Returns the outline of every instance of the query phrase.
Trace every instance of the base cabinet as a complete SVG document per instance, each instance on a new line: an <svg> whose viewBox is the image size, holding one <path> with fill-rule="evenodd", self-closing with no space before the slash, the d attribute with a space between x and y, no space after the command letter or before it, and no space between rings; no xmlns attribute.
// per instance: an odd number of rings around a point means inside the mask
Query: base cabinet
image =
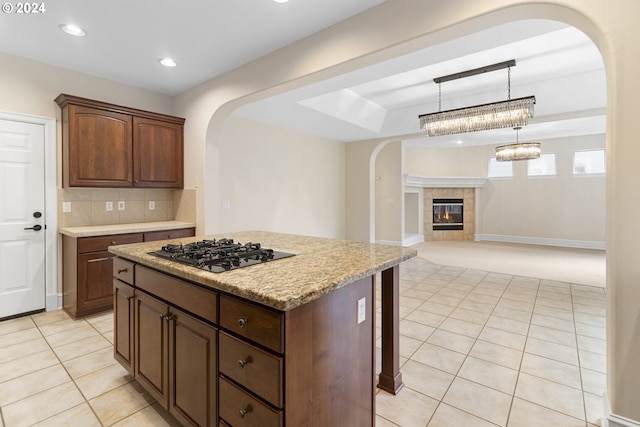
<svg viewBox="0 0 640 427"><path fill-rule="evenodd" d="M132 375L134 375L134 330L135 326L134 321L134 288L116 279L113 279L114 332L114 358ZM116 264L119 260L120 259L116 259Z"/></svg>
<svg viewBox="0 0 640 427"><path fill-rule="evenodd" d="M126 278L114 268L115 358L126 367L132 366L134 378L184 426L266 427L331 426L375 427L374 341L375 335L374 277L367 277L290 311L283 312L231 295L220 293L137 264L132 278ZM127 333L134 335L133 357L126 351L132 349ZM116 264L127 262L118 257Z"/></svg>
<svg viewBox="0 0 640 427"><path fill-rule="evenodd" d="M218 424L217 405L217 329L190 315L185 312L114 278L114 356L134 377L143 388L148 392L184 426L214 427Z"/></svg>
<svg viewBox="0 0 640 427"><path fill-rule="evenodd" d="M140 233L133 233L75 238L63 235L63 309L74 318L79 318L92 314L112 309L114 301L113 296L114 289L112 280L114 268L113 260L115 256L106 250L110 246L141 242L195 236L195 228L186 228Z"/></svg>

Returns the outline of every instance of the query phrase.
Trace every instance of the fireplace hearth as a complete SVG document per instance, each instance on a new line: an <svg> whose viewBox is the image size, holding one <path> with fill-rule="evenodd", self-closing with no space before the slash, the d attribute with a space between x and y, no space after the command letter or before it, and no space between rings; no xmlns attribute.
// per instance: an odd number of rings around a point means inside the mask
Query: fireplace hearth
<svg viewBox="0 0 640 427"><path fill-rule="evenodd" d="M463 199L433 199L433 230L464 230L464 225L463 211L464 213Z"/></svg>

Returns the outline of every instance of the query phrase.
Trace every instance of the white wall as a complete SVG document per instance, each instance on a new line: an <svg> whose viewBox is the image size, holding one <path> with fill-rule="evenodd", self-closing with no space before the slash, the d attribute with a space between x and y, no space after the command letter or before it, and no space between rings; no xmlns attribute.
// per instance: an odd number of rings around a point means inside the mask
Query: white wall
<svg viewBox="0 0 640 427"><path fill-rule="evenodd" d="M345 238L345 148L343 143L313 136L239 117L233 115L225 124L220 141L220 155L222 159L219 170L220 199L229 202L230 208L220 210L221 231L262 230L338 238Z"/></svg>
<svg viewBox="0 0 640 427"><path fill-rule="evenodd" d="M489 179L484 187L479 192L479 216L477 222L481 240L496 240L592 248L603 248L605 240L605 214L606 208L605 187L606 179L605 175L585 176L573 176L573 151L605 148L605 135L589 135L589 136L553 139L542 141L543 154L552 153L556 155L557 174L553 176L537 177L527 177L527 161L513 162L514 177ZM407 148L405 173L424 176L463 176L487 177L489 158L495 156L494 146L447 149Z"/></svg>
<svg viewBox="0 0 640 427"><path fill-rule="evenodd" d="M403 205L404 199L402 176L402 141L395 141L384 146L375 159L375 238L376 242L395 243L399 244L403 241L404 227Z"/></svg>

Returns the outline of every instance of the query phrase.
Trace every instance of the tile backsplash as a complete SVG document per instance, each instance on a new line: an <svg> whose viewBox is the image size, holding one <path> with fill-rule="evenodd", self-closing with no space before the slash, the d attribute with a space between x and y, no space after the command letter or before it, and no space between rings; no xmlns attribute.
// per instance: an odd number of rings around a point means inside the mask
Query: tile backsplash
<svg viewBox="0 0 640 427"><path fill-rule="evenodd" d="M120 224L177 220L195 222L195 190L136 189L67 188L58 189L58 227ZM107 210L108 201L111 205L111 210ZM70 208L70 212L65 212L65 207ZM149 201L153 206L152 210Z"/></svg>

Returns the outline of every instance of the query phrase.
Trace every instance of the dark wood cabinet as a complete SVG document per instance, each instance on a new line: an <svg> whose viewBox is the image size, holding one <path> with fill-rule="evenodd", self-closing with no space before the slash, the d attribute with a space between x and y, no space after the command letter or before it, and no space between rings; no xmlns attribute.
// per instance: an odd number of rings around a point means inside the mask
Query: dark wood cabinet
<svg viewBox="0 0 640 427"><path fill-rule="evenodd" d="M62 110L63 166L63 186L68 187L107 187L112 188L127 187L150 188L183 188L183 133L184 119L176 117L110 104L65 94L61 94L55 100Z"/></svg>
<svg viewBox="0 0 640 427"><path fill-rule="evenodd" d="M134 318L134 288L114 278L113 283L114 289L113 293L114 321L114 356L127 371L134 376ZM114 271L117 266L114 265Z"/></svg>
<svg viewBox="0 0 640 427"><path fill-rule="evenodd" d="M113 260L115 256L107 251L108 246L191 236L195 236L195 228L186 228L142 233L132 233L102 236L76 238L63 235L63 309L74 318L78 318L103 311L112 309L114 302L114 290L113 286L114 268ZM131 274L133 271L133 264L131 264Z"/></svg>
<svg viewBox="0 0 640 427"><path fill-rule="evenodd" d="M118 235L75 238L63 235L63 308L72 318L78 318L103 311L110 310L113 305L113 254L107 252L108 246L121 244L142 242L143 237L141 233L131 233Z"/></svg>
<svg viewBox="0 0 640 427"><path fill-rule="evenodd" d="M372 275L303 305L285 312L199 285L136 263L134 269L134 378L184 426L278 427L291 426L375 426L374 342L375 332L375 283ZM122 304L116 304L115 331L128 331L129 317L118 312L129 307L123 302L131 293L127 287L121 294ZM124 263L122 268L114 269L114 283L123 280L129 269Z"/></svg>
<svg viewBox="0 0 640 427"><path fill-rule="evenodd" d="M135 372L134 377L156 400L185 426L216 426L218 419L216 407L217 397L217 330L183 311L141 291L135 291Z"/></svg>
<svg viewBox="0 0 640 427"><path fill-rule="evenodd" d="M164 121L138 117L133 118L133 155L134 187L157 188L183 188L183 125Z"/></svg>

